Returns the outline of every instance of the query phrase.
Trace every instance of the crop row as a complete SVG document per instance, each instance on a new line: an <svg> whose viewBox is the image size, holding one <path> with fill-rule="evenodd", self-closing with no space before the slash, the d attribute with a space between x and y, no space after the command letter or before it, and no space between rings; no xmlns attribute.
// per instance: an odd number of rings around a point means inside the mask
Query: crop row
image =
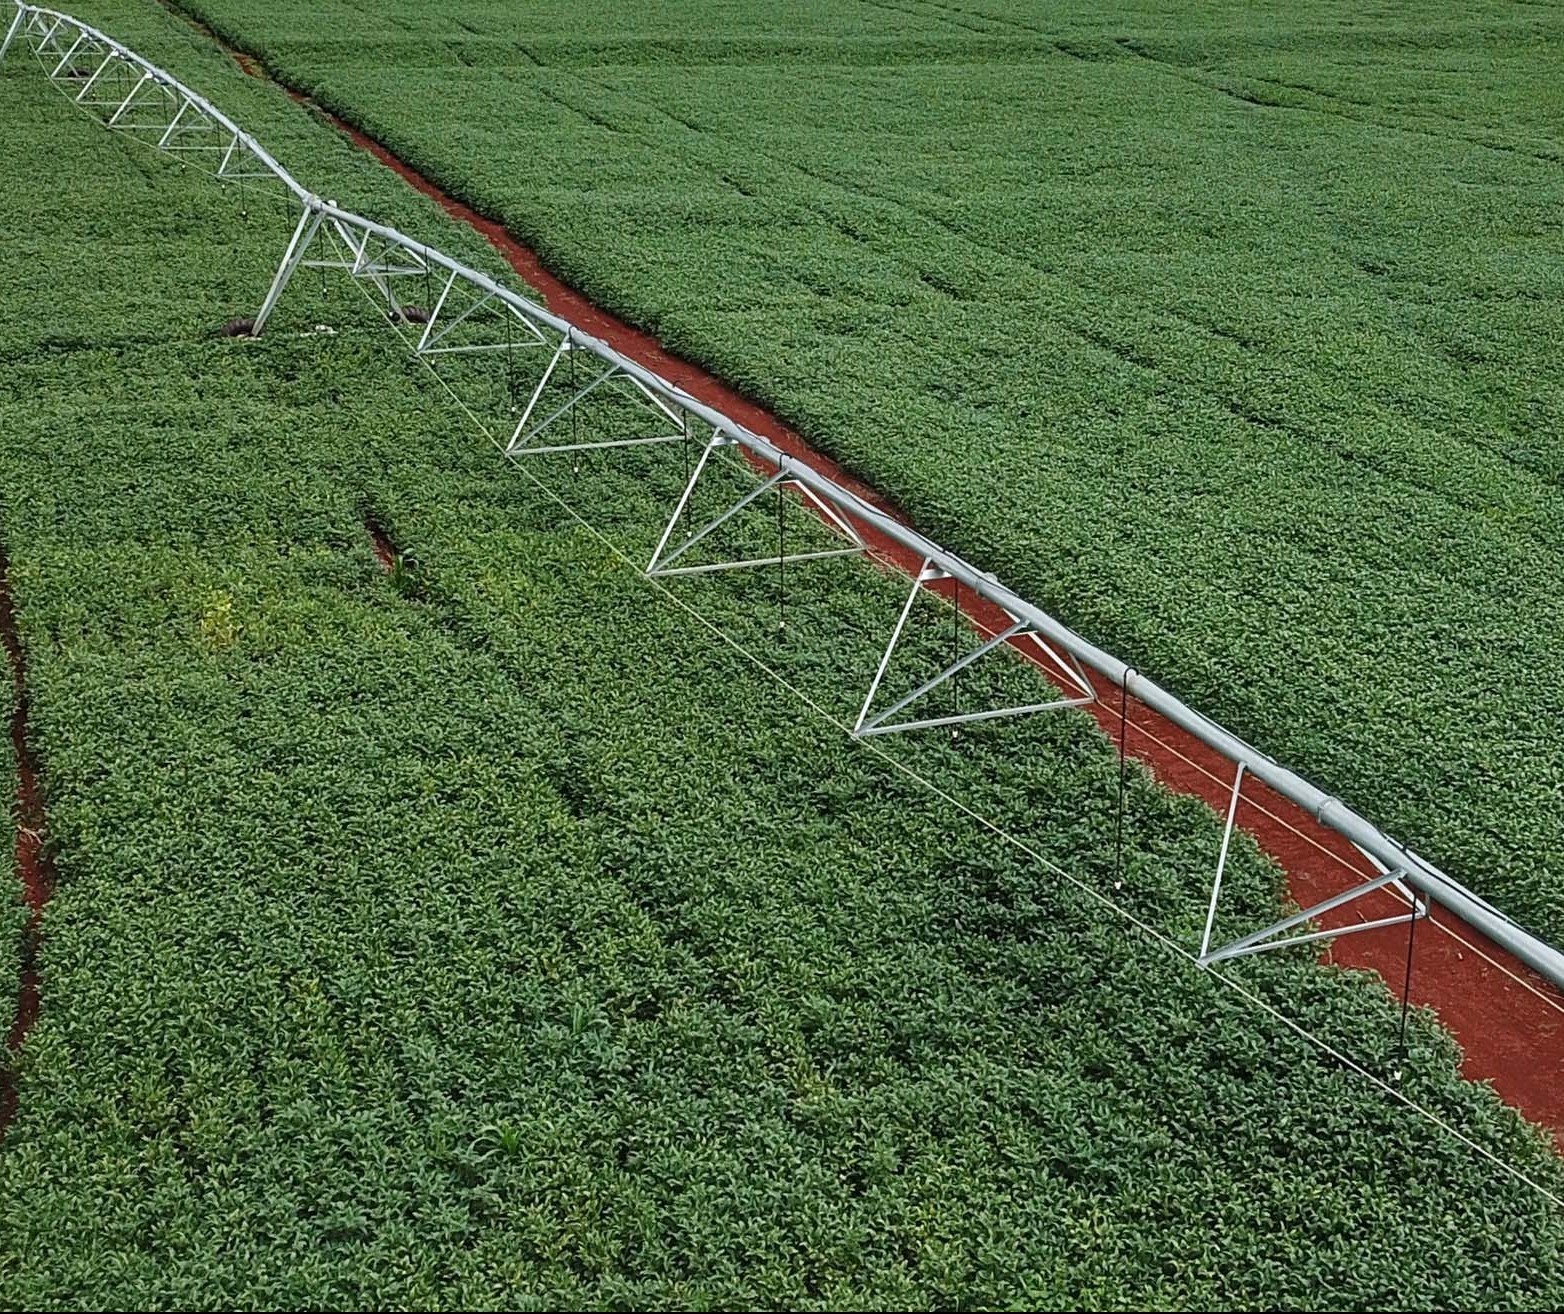
<svg viewBox="0 0 1564 1314"><path fill-rule="evenodd" d="M0 170L0 276L0 493L61 884L44 921L45 1011L22 1056L22 1108L0 1151L0 1301L20 1306L707 1305L1281 1304L1552 1305L1564 1284L1564 1225L1545 1199L1121 921L1048 863L1116 896L1158 928L1188 936L1219 835L1213 816L1131 774L1124 867L1113 865L1116 758L1087 718L1070 715L892 745L890 759L853 744L706 627L709 621L834 712L853 706L903 585L856 561L737 575L654 591L587 523L640 551L683 476L676 449L507 470L345 284L300 280L264 341L222 340L216 326L251 305L281 246L284 219L74 115L33 69L0 70L0 119L21 126ZM311 182L454 250L471 239L293 105L186 41L173 17L127 1L94 6L108 25L233 108ZM1249 963L1238 979L1383 1072L1394 1062L1395 1012L1378 982L1321 968L1305 955ZM1416 1017L1404 1089L1498 1155L1560 1189L1552 1151L1484 1089L1459 1081L1448 1037ZM1278 874L1242 843L1230 874L1235 919L1274 910ZM914 769L1027 841L1037 857L1002 841L913 779ZM901 673L947 654L949 619L931 610ZM366 516L408 554L394 579L374 562ZM770 510L734 527L733 549L770 542ZM1003 666L972 677L1018 693L1033 677Z"/></svg>
<svg viewBox="0 0 1564 1314"><path fill-rule="evenodd" d="M1004 2L789 9L797 51L762 10L622 7L582 34L574 6L469 4L454 12L387 0L340 22L316 5L205 0L185 5L483 212L503 220L590 295L747 390L908 508L923 526L1361 810L1550 938L1563 938L1560 694L1560 453L1564 395L1549 345L1562 333L1557 218L1564 185L1536 115L1513 107L1546 102L1560 34L1549 20L1441 10L1407 26L1322 4L1246 26L1220 16L1056 15Z"/></svg>

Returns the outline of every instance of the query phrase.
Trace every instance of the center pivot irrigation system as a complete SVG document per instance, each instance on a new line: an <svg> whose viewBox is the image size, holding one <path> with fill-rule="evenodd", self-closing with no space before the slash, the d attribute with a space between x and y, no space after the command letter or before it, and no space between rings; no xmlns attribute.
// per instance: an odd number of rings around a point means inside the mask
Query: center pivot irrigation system
<svg viewBox="0 0 1564 1314"><path fill-rule="evenodd" d="M654 577L794 562L866 552L866 533L922 560L851 732L861 737L1020 715L1099 701L1091 673L1181 728L1234 764L1233 786L1197 959L1202 965L1423 918L1435 901L1557 985L1564 986L1564 956L1333 797L1246 743L984 572L590 334L439 250L321 198L300 185L260 144L201 96L97 29L71 16L19 1L0 54L19 42L35 53L52 83L101 122L242 186L265 187L298 211L297 223L250 331L259 335L300 267L342 271L374 290L391 322L420 327L411 349L422 359L503 351L508 371L516 352L544 364L502 447L509 458L660 443L699 441L701 452L644 571ZM1252 776L1355 845L1379 871L1372 879L1237 939L1212 945L1222 881L1244 776ZM940 581L967 590L1003 612L1009 623L891 706L876 711L876 697L921 590ZM770 490L794 490L844 542L835 548L744 559L691 565L685 554ZM1048 702L894 720L996 647L1030 644L1063 695ZM736 447L759 482L690 531L691 498L721 451ZM587 398L614 393L654 421L655 432L577 438L577 422ZM1308 930L1307 924L1387 886L1406 899L1407 912L1332 929ZM427 290L424 304L414 305L397 293L412 280ZM586 374L578 380L575 359L585 354ZM565 399L541 406L551 388Z"/></svg>

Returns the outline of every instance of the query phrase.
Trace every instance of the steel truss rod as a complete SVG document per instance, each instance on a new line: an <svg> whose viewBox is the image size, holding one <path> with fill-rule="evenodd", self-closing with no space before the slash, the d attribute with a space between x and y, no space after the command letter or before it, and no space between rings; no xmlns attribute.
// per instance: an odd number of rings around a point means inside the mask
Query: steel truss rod
<svg viewBox="0 0 1564 1314"><path fill-rule="evenodd" d="M817 494L809 487L792 481L791 486L795 488L805 500L809 502L825 520L854 545L848 552L867 552L867 544L859 531L832 506L821 500Z"/></svg>
<svg viewBox="0 0 1564 1314"><path fill-rule="evenodd" d="M1429 906L1426 899L1420 901L1403 882L1404 868L1388 868L1366 853L1380 874L1361 884L1214 950L1210 948L1246 765L1240 762L1235 773L1197 961L1204 966L1235 958L1394 925L1428 916ZM1273 938L1346 904L1388 886L1407 900L1410 912L1344 927L1324 929L1281 940Z"/></svg>
<svg viewBox="0 0 1564 1314"><path fill-rule="evenodd" d="M1076 676L1063 661L1058 662L1072 682L1079 680L1084 686L1082 694L1032 703L895 722L890 719L927 695L994 650L1033 633L1027 622L1013 618L1010 627L991 635L976 648L963 655L886 708L871 717L871 709L919 595L926 586L950 577L926 557L910 588L851 732L856 737L919 729L954 726L1069 707L1079 707L1095 701L1095 695L1083 676Z"/></svg>
<svg viewBox="0 0 1564 1314"><path fill-rule="evenodd" d="M86 33L78 30L78 34L61 57L49 75L52 80L59 77L66 64L71 60L82 43L89 39Z"/></svg>
<svg viewBox="0 0 1564 1314"><path fill-rule="evenodd" d="M551 356L529 397L516 426L506 450L506 454L511 454L521 449L518 436L526 426L529 419L549 382L553 376L561 360L565 358L571 350L571 340L568 335L561 338L558 346Z"/></svg>
<svg viewBox="0 0 1564 1314"><path fill-rule="evenodd" d="M19 6L13 16L3 40L0 44L0 61L5 56L18 33L26 23L30 23L35 20L35 15L31 14L26 8Z"/></svg>
<svg viewBox="0 0 1564 1314"><path fill-rule="evenodd" d="M625 375L618 362L613 362L578 389L544 419L529 427L529 420L545 388L561 360L577 349L573 344L573 335L567 333L545 370L517 423L505 450L507 456L644 445L685 440L683 421L669 406L640 380ZM679 431L645 436L561 445L540 445L535 440L545 431L561 420L588 397L605 388L612 388L623 377L633 390L631 399L643 404L660 419L667 419ZM625 396L622 388L615 390Z"/></svg>
<svg viewBox="0 0 1564 1314"><path fill-rule="evenodd" d="M436 348L437 344L484 306L494 302L493 294L486 292L457 315L442 320L441 316L453 287L459 280L459 273L451 272L430 314L429 322L425 326L415 351L422 355Z"/></svg>
<svg viewBox="0 0 1564 1314"><path fill-rule="evenodd" d="M62 60L50 76L55 85L63 90L71 88L68 94L80 104L80 93L104 65L105 61L114 58L114 52L106 49L92 37L85 37L78 43L69 60Z"/></svg>
<svg viewBox="0 0 1564 1314"><path fill-rule="evenodd" d="M410 253L414 263L407 265L396 265L387 263L392 253L399 249L399 244L394 242L385 243L372 261L367 258L368 242L361 244L356 262L350 273L356 277L422 275L428 273L428 266L414 253Z"/></svg>
<svg viewBox="0 0 1564 1314"><path fill-rule="evenodd" d="M1409 904L1416 902L1416 897L1412 891L1398 873L1390 887ZM1389 870L1385 865L1372 855L1359 848L1358 850L1377 871L1383 873Z"/></svg>
<svg viewBox="0 0 1564 1314"><path fill-rule="evenodd" d="M1389 868L1373 855L1354 845L1367 861L1380 873L1388 872ZM1413 901L1413 894L1402 880L1398 877L1392 884L1392 888L1402 897L1406 899L1409 903Z"/></svg>
<svg viewBox="0 0 1564 1314"><path fill-rule="evenodd" d="M171 120L157 144L159 149L166 149L170 140L180 128L181 121L186 111L190 106L190 102L186 99L181 99L178 109Z"/></svg>
<svg viewBox="0 0 1564 1314"><path fill-rule="evenodd" d="M120 60L118 53L110 49L105 54L98 66L87 80L75 97L75 102L80 105L87 104L86 97L92 92L105 70Z"/></svg>
<svg viewBox="0 0 1564 1314"><path fill-rule="evenodd" d="M1238 957L1291 947L1406 923L1427 917L1429 909L1428 901L1413 899L1408 912L1341 927L1322 929L1278 940L1272 939L1387 886L1396 885L1404 873L1399 868L1384 873L1217 949L1203 951L1199 958L1200 965L1207 966Z"/></svg>
<svg viewBox="0 0 1564 1314"><path fill-rule="evenodd" d="M1217 866L1213 882L1203 934L1198 957L1203 963L1206 959L1213 931L1220 896L1221 886L1232 836L1245 768L1241 761L1237 766L1223 833Z"/></svg>
<svg viewBox="0 0 1564 1314"><path fill-rule="evenodd" d="M1087 674L1071 652L1062 656L1039 633L1027 628L1023 633L1049 660L1053 667L1052 675L1075 687L1080 691L1082 705L1098 701L1097 691ZM1012 615L1012 621L1018 619Z"/></svg>
<svg viewBox="0 0 1564 1314"><path fill-rule="evenodd" d="M671 551L666 549L714 450L732 444L716 434L705 447L665 527L645 573L653 577L705 574L749 567L780 565L861 554L867 547L859 532L830 508L819 502L810 490L797 484L785 471L779 470L761 481L685 537ZM771 490L791 487L823 512L827 523L848 539L851 546L813 550L674 567L674 562ZM561 451L603 447L635 445L666 440L656 438L587 443L553 449ZM682 432L672 437L685 441L686 435Z"/></svg>
<svg viewBox="0 0 1564 1314"><path fill-rule="evenodd" d="M661 535L644 572L649 576L655 575L665 549L713 452L722 446L731 445L733 440L725 436L719 427L714 426L711 437L704 446L693 471Z"/></svg>
<svg viewBox="0 0 1564 1314"><path fill-rule="evenodd" d="M305 205L291 237L280 265L255 320L253 335L259 335L287 285L300 264L303 254L313 240L323 221L318 211Z"/></svg>
<svg viewBox="0 0 1564 1314"><path fill-rule="evenodd" d="M463 274L451 270L429 313L420 337L413 350L420 356L529 349L539 346L551 346L551 341L541 329L515 307L495 297L492 292L482 288L473 288L479 295L457 314L446 315L446 306L456 285L465 282ZM505 317L506 340L470 343L454 346L440 346L453 331L486 307L492 307ZM515 343L510 340L509 329L517 323L531 336L532 341ZM426 263L418 272L430 273Z"/></svg>
<svg viewBox="0 0 1564 1314"><path fill-rule="evenodd" d="M373 260L368 257L369 237L355 238L352 226L334 217L329 228L324 227L325 214L316 211L319 221L310 226L296 252L291 244L278 271L281 284L274 283L280 293L298 267L306 267L339 269L355 279L373 284L384 298L389 312L399 317L402 313L402 307L391 286L389 278L405 274L428 274L427 266L402 268L384 265L383 261L395 244L384 244ZM303 258L319 232L324 230L331 239L346 248L347 258L343 258L340 246L336 253L338 258L309 260ZM265 316L257 317L255 333L259 334L271 310L268 305ZM289 254L296 254L295 264L284 273ZM218 176L231 178L240 176L220 170ZM305 211L311 212L311 206L306 202Z"/></svg>
<svg viewBox="0 0 1564 1314"><path fill-rule="evenodd" d="M912 692L855 729L860 736L940 726L957 725L1060 708L1084 706L1094 700L1090 696L1068 697L1031 704L963 713L896 723L888 719L928 694L999 646L1028 631L1024 622L1016 622L1007 629L991 637L977 648L947 666Z"/></svg>
<svg viewBox="0 0 1564 1314"><path fill-rule="evenodd" d="M64 31L79 45L84 39L107 53L92 77L77 95L77 103L82 103L108 67L117 61L128 65L138 73L138 92L148 82L191 103L212 121L231 133L267 172L291 191L301 202L312 197L259 143L207 100L185 86L175 78L97 28L65 13L45 7L19 3L0 53L2 59L24 28L43 35L33 49L41 55L48 51L52 41L54 50L63 56L65 49L56 38Z"/></svg>
<svg viewBox="0 0 1564 1314"><path fill-rule="evenodd" d="M304 208L333 223L401 245L434 269L444 270L495 296L541 329L572 336L574 344L637 383L671 409L712 427L713 438L702 454L703 464L717 443L740 445L764 467L779 470L870 536L899 547L1028 626L1052 646L1237 765L1266 786L1360 848L1420 894L1433 899L1555 984L1564 986L1564 953L1536 936L1341 802L1201 713L999 581L740 424L566 320L424 243L325 201L306 190L253 139L207 101L99 30L55 10L19 2L19 12L34 16L27 25L13 22L9 35L45 30L34 50L46 48L61 28L88 34L147 78L186 96L298 199ZM297 265L304 227L296 230L267 300L272 304ZM648 569L655 569L672 528L671 521Z"/></svg>
<svg viewBox="0 0 1564 1314"><path fill-rule="evenodd" d="M932 565L929 557L925 557L908 593L876 672L870 684L852 732L855 737L861 732L881 682L890 663L894 650L917 598L919 590L925 583L949 577Z"/></svg>
<svg viewBox="0 0 1564 1314"><path fill-rule="evenodd" d="M244 157L244 149L242 143L235 143L232 149L226 154L224 162L219 171L219 176L223 181L260 182L264 183L272 181L270 173L261 169L251 169L235 168L233 162Z"/></svg>
<svg viewBox="0 0 1564 1314"><path fill-rule="evenodd" d="M64 15L52 14L40 11L37 17L37 21L32 28L32 34L40 34L33 48L36 54L41 56L46 53L54 40L55 34L67 20Z"/></svg>
<svg viewBox="0 0 1564 1314"><path fill-rule="evenodd" d="M120 103L108 120L106 126L113 128L117 124L124 113L140 92L150 77L148 73L142 73L132 89Z"/></svg>

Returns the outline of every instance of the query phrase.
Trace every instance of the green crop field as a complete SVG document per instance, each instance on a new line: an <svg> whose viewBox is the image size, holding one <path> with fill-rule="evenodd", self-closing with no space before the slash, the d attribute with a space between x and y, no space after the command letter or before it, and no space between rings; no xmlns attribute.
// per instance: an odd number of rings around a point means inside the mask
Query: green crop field
<svg viewBox="0 0 1564 1314"><path fill-rule="evenodd" d="M1555 5L1477 4L1034 4L1011 0L751 3L693 0L601 4L399 0L184 0L182 4L460 196L532 242L569 280L763 401L910 510L921 525L1332 792L1551 939L1564 938L1561 694L1564 386L1556 346L1564 332L1564 17Z"/></svg>
<svg viewBox="0 0 1564 1314"><path fill-rule="evenodd" d="M666 449L508 466L345 277L302 273L261 340L222 337L223 322L254 311L294 220L257 191L218 184L73 110L23 51L0 67L0 541L9 560L58 887L42 921L43 1013L13 1063L20 1099L0 1146L0 1307L19 1308L705 1307L1558 1308L1564 1284L1564 1173L1550 1141L1458 1071L1451 1038L1415 1012L1404 1058L1384 984L1291 953L1206 973L1166 947L1198 933L1220 820L1131 771L1122 871L1113 860L1119 761L1085 714L1054 715L871 747L842 735L905 584L854 559L684 581L653 588L637 571L684 479ZM732 6L643 12L641 34L538 7L537 73L494 59L489 101L441 88L447 58L481 82L502 5L346 9L269 4L231 11L234 33L334 92L436 174L511 207L554 159L553 199L582 192L545 247L596 294L627 307L793 413L983 559L1069 597L1088 579L1094 618L1260 713L1292 659L1315 663L1307 716L1274 723L1331 755L1355 729L1348 707L1498 670L1498 645L1466 643L1431 671L1400 665L1386 601L1363 583L1421 569L1388 510L1331 574L1298 564L1295 642L1265 607L1199 566L1224 554L1199 531L1242 507L1191 445L1152 546L1153 464L1170 476L1193 390L1166 368L1093 357L1039 308L1018 377L978 326L1017 315L1009 256L945 261L944 244L885 201L883 238L821 240L821 205L855 229L880 205L793 180L791 200L764 199L770 155L715 140L761 208L716 199L695 153L685 191L646 127L590 160L567 112L524 99L556 79L649 77L763 130L829 134L829 103L872 76L914 132L936 75L977 114L991 74L1062 84L1125 61L1081 34L1078 55L947 8L812 10L813 24ZM91 0L80 11L215 100L313 188L499 272L481 240L155 2ZM1455 814L1485 783L1425 776L1399 816L1547 845L1547 813ZM1010 429L1016 397L1080 427L1048 432L1082 507L1004 520L1004 499L1047 488L1032 427ZM1287 476L1289 420L1253 436L1299 564L1330 521ZM1320 602L1325 587L1373 613L1386 680L1330 684L1351 607ZM1281 907L1280 875L1240 836L1228 871L1228 916L1259 919ZM1500 559L1528 508L1498 495L1489 568L1529 626L1534 575ZM709 68L791 81L804 100L764 116ZM953 478L936 442L956 415L994 488ZM910 290L892 241L934 243L928 276L971 291ZM1198 663L1225 639L1271 644L1239 680ZM1459 502L1386 484L1375 496L1457 524ZM935 610L905 660L940 662L951 633ZM1100 332L1114 339L1146 308L1130 293L1106 299ZM1545 872L1494 872L1506 892L1547 907ZM1093 109L1076 110L1157 124L1127 85ZM1421 537L1451 580L1472 565L1454 538ZM1000 666L996 695L1036 693L1036 675ZM20 919L5 911L0 969L15 976ZM897 401L888 375L920 376L944 339L946 362ZM395 573L378 568L369 522L405 553ZM1124 431L1088 458L1090 431L1106 437L1106 379ZM823 319L841 363L829 380L813 366ZM1509 716L1498 694L1467 712L1474 753L1484 718ZM504 158L471 153L480 103ZM993 150L981 168L1030 173L1037 159ZM1430 605L1499 606L1453 584ZM769 541L770 514L735 527L737 543ZM1347 349L1292 324L1297 351ZM1139 570L1146 606L1108 584ZM1348 493L1324 466L1315 495Z"/></svg>

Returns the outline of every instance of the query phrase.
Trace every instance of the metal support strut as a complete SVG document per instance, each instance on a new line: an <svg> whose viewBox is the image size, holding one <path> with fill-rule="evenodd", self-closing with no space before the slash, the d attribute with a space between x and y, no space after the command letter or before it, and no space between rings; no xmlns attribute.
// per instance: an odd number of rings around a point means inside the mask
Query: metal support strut
<svg viewBox="0 0 1564 1314"><path fill-rule="evenodd" d="M17 34L29 16L27 11L19 6L14 14L4 38L0 45L0 61L4 58Z"/></svg>
<svg viewBox="0 0 1564 1314"><path fill-rule="evenodd" d="M255 320L253 333L258 336L262 331L282 293L292 278L321 225L324 218L318 209L307 205L302 212L282 259Z"/></svg>
<svg viewBox="0 0 1564 1314"><path fill-rule="evenodd" d="M862 534L845 518L815 497L811 490L800 484L786 464L778 461L775 471L709 518L670 549L669 544L701 478L708 471L713 453L734 445L733 439L716 429L705 445L663 530L645 571L649 577L692 575L756 566L770 566L855 555L867 550ZM675 566L677 560L775 487L779 491L792 488L819 510L825 523L849 541L849 546L770 555ZM684 438L682 422L678 438Z"/></svg>
<svg viewBox="0 0 1564 1314"><path fill-rule="evenodd" d="M158 134L156 144L170 151L186 116L197 111L226 146L219 174L236 179L255 177L281 187L306 209L271 286L256 329L264 324L320 225L309 220L311 210L328 224L334 241L355 233L353 266L363 266L364 245L373 239L393 245L424 273L435 268L480 295L494 298L554 350L561 335L572 338L565 355L572 363L578 350L599 359L620 386L639 393L674 423L681 440L689 423L710 427L712 439L649 563L648 573L658 573L693 545L684 541L666 558L663 552L715 445L735 445L762 471L787 470L785 483L832 513L834 524L852 527L928 563L978 599L1027 627L1023 636L1047 647L1065 671L1091 672L1223 757L1372 857L1386 875L1256 934L1213 951L1204 936L1204 962L1272 947L1272 937L1384 884L1416 890L1410 918L1424 915L1431 898L1555 984L1564 985L1564 954L1387 834L1369 820L1141 674L993 576L880 509L829 475L796 461L768 440L558 315L423 242L313 196L256 141L208 101L103 32L60 12L20 1L0 51L2 57L20 40L42 60L58 86L79 80L74 64L85 50L103 59L73 98L105 119L116 113L115 131ZM155 82L170 117L153 122L125 122L140 87ZM890 712L871 719L872 695L854 732L862 735L946 720L889 724ZM511 434L512 455L551 449L531 442L558 414ZM360 274L384 280L394 272L370 261ZM956 672L955 662L918 693L921 697ZM900 632L898 627L872 689L877 690ZM1008 716L1065 701L987 713ZM565 407L575 423L581 397L576 395ZM100 85L114 87L107 97L92 100ZM1305 943L1304 936L1274 943Z"/></svg>
<svg viewBox="0 0 1564 1314"><path fill-rule="evenodd" d="M1380 872L1375 877L1213 950L1211 944L1246 766L1240 761L1235 774L1197 962L1206 967L1222 961L1410 922L1427 917L1430 908L1427 898L1419 899L1404 885L1405 867L1388 868L1374 860ZM1341 927L1321 929L1283 939L1274 938L1388 886L1393 887L1408 901L1410 911Z"/></svg>
<svg viewBox="0 0 1564 1314"><path fill-rule="evenodd" d="M1050 710L1084 706L1096 701L1095 689L1079 665L1062 658L1027 622L1007 613L1012 623L1005 629L992 634L975 649L952 660L947 666L890 706L871 716L871 710L920 592L928 585L952 578L926 557L913 581L851 732L856 738L898 731L959 725ZM1057 685L1077 691L1059 698L1027 704L947 714L897 722L890 719L953 679L957 674L996 649L1023 639L1032 640L1048 659L1047 669ZM953 619L959 619L959 611L953 610Z"/></svg>

